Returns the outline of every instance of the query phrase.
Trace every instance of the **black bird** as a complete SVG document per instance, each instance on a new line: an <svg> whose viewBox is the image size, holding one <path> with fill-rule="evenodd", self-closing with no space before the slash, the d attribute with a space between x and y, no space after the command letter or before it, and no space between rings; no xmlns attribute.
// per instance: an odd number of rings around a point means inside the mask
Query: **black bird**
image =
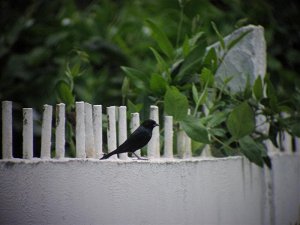
<svg viewBox="0 0 300 225"><path fill-rule="evenodd" d="M150 140L152 136L152 131L154 127L159 126L154 120L149 119L144 121L128 138L128 139L115 150L103 156L100 160L109 158L111 156L115 154L126 153L124 152L129 152L133 154L139 159L144 159L135 154L135 151L145 146Z"/></svg>

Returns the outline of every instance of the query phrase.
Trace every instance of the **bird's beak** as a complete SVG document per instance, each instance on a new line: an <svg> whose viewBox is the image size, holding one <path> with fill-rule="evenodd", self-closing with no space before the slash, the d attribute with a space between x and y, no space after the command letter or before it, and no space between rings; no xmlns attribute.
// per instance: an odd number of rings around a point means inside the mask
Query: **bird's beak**
<svg viewBox="0 0 300 225"><path fill-rule="evenodd" d="M154 126L155 127L160 125L156 123Z"/></svg>

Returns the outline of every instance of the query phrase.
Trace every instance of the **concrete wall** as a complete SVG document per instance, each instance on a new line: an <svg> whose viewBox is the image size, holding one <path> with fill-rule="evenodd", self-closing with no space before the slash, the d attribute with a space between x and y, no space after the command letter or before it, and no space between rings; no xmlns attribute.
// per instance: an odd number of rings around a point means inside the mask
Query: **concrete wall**
<svg viewBox="0 0 300 225"><path fill-rule="evenodd" d="M273 171L259 168L242 157L236 157L221 159L210 159L196 158L189 160L182 160L120 161L102 161L89 159L41 160L0 160L0 224L167 224L293 224L299 220L300 199L299 195L300 185L300 155L276 155L272 157Z"/></svg>

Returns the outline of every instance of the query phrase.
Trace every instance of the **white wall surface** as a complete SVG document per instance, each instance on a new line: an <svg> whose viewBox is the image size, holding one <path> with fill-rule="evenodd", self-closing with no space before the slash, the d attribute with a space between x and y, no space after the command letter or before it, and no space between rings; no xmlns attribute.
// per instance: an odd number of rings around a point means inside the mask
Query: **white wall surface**
<svg viewBox="0 0 300 225"><path fill-rule="evenodd" d="M236 157L221 159L212 159L194 158L190 160L170 160L130 161L103 161L88 159L43 160L0 160L0 224L123 224L259 224L293 224L299 220L300 199L299 195L300 185L300 155L276 155L272 157L273 170L261 169L240 157Z"/></svg>

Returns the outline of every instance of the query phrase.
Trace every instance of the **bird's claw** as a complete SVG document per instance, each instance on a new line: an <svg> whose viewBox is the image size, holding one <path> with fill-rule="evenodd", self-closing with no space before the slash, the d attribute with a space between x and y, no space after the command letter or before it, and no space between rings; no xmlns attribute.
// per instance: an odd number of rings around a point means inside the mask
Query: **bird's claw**
<svg viewBox="0 0 300 225"><path fill-rule="evenodd" d="M139 158L136 159L140 160L150 160L148 158L144 158L139 157Z"/></svg>
<svg viewBox="0 0 300 225"><path fill-rule="evenodd" d="M137 155L136 153L132 152L133 156L134 154L138 160L150 160L147 158L143 158Z"/></svg>
<svg viewBox="0 0 300 225"><path fill-rule="evenodd" d="M141 158L133 158L133 160L141 160L146 161L150 159L146 158L143 158L139 157Z"/></svg>

